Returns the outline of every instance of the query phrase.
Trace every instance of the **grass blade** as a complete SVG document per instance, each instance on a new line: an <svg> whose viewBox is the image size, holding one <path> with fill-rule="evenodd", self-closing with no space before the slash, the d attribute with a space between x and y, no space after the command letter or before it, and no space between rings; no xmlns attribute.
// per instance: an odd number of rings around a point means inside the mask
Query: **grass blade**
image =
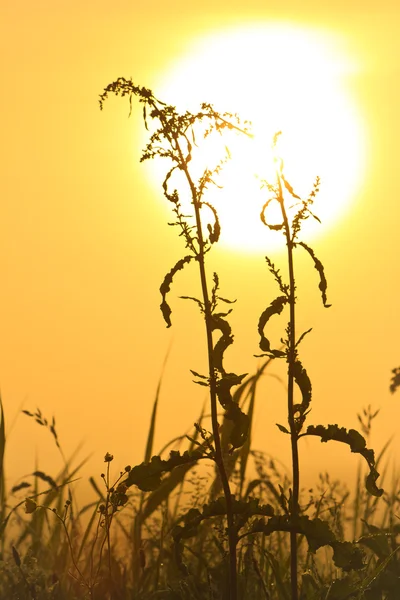
<svg viewBox="0 0 400 600"><path fill-rule="evenodd" d="M170 351L170 346L163 361L162 368L157 387L156 394L154 402L153 407L149 430L147 440L144 461L149 462L152 456L153 450L156 421L157 411L163 377Z"/></svg>

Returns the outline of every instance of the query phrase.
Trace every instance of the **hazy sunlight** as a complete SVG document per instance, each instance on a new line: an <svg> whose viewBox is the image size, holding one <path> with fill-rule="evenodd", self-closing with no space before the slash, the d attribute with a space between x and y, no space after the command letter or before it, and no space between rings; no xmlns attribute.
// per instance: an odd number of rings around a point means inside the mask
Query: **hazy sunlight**
<svg viewBox="0 0 400 600"><path fill-rule="evenodd" d="M302 28L288 25L249 26L214 34L184 50L184 58L175 63L163 77L154 93L161 99L176 105L178 109L196 111L201 102L211 102L218 111L237 112L241 118L252 120L254 139L232 134L230 138L200 144L192 159L199 163L199 174L205 165L212 168L224 152L224 144L228 144L232 159L225 167L217 181L224 189L211 188L208 197L217 207L222 225L221 245L242 251L254 251L284 243L282 236L271 234L259 220L260 209L267 197L265 190L260 192L260 180L267 178L270 182L274 177L271 150L271 138L279 129L283 132L279 144L279 152L284 159L286 176L300 195L307 197L318 174L321 179L321 189L313 210L322 219L322 226L310 219L305 228L306 235L323 234L353 203L363 172L365 144L360 115L346 87L346 78L356 70L354 62L343 53L336 38ZM154 161L150 168L158 190L160 179L167 166L160 161Z"/></svg>

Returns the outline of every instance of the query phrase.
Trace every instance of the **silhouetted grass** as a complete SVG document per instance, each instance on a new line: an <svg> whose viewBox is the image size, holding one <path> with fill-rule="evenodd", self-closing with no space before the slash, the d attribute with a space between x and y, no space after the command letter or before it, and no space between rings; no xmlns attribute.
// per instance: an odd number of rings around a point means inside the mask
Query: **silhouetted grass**
<svg viewBox="0 0 400 600"><path fill-rule="evenodd" d="M211 519L202 519L195 534L183 539L184 555L176 552L173 535L188 513L219 502L218 474L212 469L212 462L202 468L197 464L181 466L168 473L157 490L145 492L125 487L119 482L132 470L128 465L123 473L112 474L113 455L105 454L105 473L89 479L97 499L81 508L71 492L82 462L73 468L74 455L54 478L38 470L10 491L3 506L7 519L1 535L4 551L0 565L0 598L41 599L102 599L193 598L204 599L225 597L226 535L223 510ZM304 536L298 536L298 559L302 585L302 598L330 599L349 598L395 598L398 590L399 568L396 539L400 529L396 515L400 509L400 491L397 478L380 499L371 497L359 484L360 472L354 494L339 480L332 481L327 473L321 475L314 489L300 492L301 513L312 519L323 519L340 540L352 539L365 549L364 569L344 571L339 578L339 568L332 566L332 550L326 547L311 553ZM254 523L244 526L238 545L238 595L244 599L290 599L290 541L282 531L253 533ZM271 505L276 513L285 512L291 482L274 458L262 452L241 448L230 464L230 479L237 502L249 505L249 515L258 507ZM254 402L260 373L269 365L269 359L254 376L248 378L236 392L243 408ZM146 455L150 453L160 398L157 391L146 446ZM185 443L190 451L202 440L198 427L187 437L172 445ZM348 590L362 590L368 583L370 591L358 596ZM383 460L386 447L377 459L377 464ZM236 514L244 521L247 515L243 511ZM363 416L374 414L367 408Z"/></svg>
<svg viewBox="0 0 400 600"><path fill-rule="evenodd" d="M258 321L259 344L264 361L253 376L232 373L225 367L225 352L234 340L229 320L234 301L220 295L220 275L209 272L208 255L220 237L221 225L215 207L203 198L229 156L229 149L214 169L206 168L199 178L193 176L191 162L200 136L221 135L228 130L249 136L249 125L230 113L217 113L210 104L202 104L198 113L182 113L158 100L151 91L121 77L106 88L100 98L101 109L110 92L141 103L145 125L151 120L156 124L141 159L166 158L170 161L161 189L172 210L185 253L167 273L160 287L162 317L170 328L172 311L167 301L175 275L190 265L198 267L201 297L183 296L195 303L205 326L208 373L192 372L196 383L207 388L208 402L191 431L172 441L158 455L153 449L162 378L158 384L142 463L114 473L112 453L104 454L105 472L89 478L96 499L80 508L73 486L84 461L75 465L76 455L65 458L53 417L50 421L40 412L22 411L50 433L62 459L62 469L54 478L36 466L30 477L7 491L4 485L5 426L2 406L0 413L0 530L1 536L0 599L69 600L254 600L394 600L400 598L400 563L397 555L400 527L397 517L400 499L397 477L389 485L390 493L377 486L387 480L387 469L382 463L390 441L377 457L367 446L372 422L378 414L369 407L358 417L362 433L333 424L306 425L312 399L311 379L299 358L299 346L311 328L297 335L297 294L295 254L298 250L307 252L318 274L320 296L327 309L327 282L323 265L311 247L299 238L304 220L318 217L310 210L319 186L318 177L307 199L303 201L286 178L281 157L276 156L276 181L262 183L267 195L260 206L262 223L271 231L284 236L287 252L286 277L267 256L266 264L281 294L267 304ZM277 424L291 445L290 476L280 467L277 458L253 449L251 441L258 382L272 362L283 359L287 365L287 424ZM310 435L319 437L321 442L338 441L365 460L358 470L353 498L343 482L333 480L324 472L313 490L301 488L299 461L299 439ZM290 315L278 348L273 349L265 331L271 317L280 315L286 308ZM178 174L189 192L191 214L182 208L179 192L173 185L173 177ZM271 203L278 203L282 222L270 223L266 214ZM397 370L393 371L392 392L397 386ZM302 401L295 402L296 388Z"/></svg>

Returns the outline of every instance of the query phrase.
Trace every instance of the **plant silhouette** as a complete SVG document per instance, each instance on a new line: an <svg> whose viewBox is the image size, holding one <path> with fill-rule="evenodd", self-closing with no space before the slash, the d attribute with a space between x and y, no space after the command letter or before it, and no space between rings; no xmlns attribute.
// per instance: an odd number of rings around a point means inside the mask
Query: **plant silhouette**
<svg viewBox="0 0 400 600"><path fill-rule="evenodd" d="M211 435L201 429L203 441L202 456L196 454L189 459L203 457L210 458L215 461L223 488L229 545L229 593L232 600L237 599L237 564L236 555L237 535L235 529L232 494L225 465L217 412L219 403L224 410L225 417L233 423L229 439L230 452L243 445L248 435L248 418L232 398L232 388L239 385L245 376L226 371L223 360L225 351L233 342L232 332L227 318L232 309L221 309L221 303L229 305L233 302L219 295L219 276L214 272L211 290L206 271L206 257L212 246L219 240L220 224L216 208L204 199L205 192L229 156L224 157L213 169L206 168L198 181L194 180L190 170L190 165L196 144L196 124L205 123L204 137L232 128L243 134L248 134L248 129L240 126L238 116L228 113L218 114L210 104L202 103L200 112L193 114L188 112L181 114L173 107L158 100L149 89L133 85L131 80L120 78L106 87L100 98L100 108L110 92L122 96L128 95L131 106L134 96L143 106L143 116L146 126L148 118L155 120L158 125L142 155L141 161L157 157L166 158L172 162L172 166L167 172L162 185L164 196L172 205L175 221L169 225L178 227L188 253L178 261L166 275L160 289L162 297L161 309L167 328L171 326L171 310L167 298L174 276L188 264L195 261L198 265L202 294L202 299L189 296L182 297L195 302L204 318L207 339L208 371L207 376L192 370L198 384L209 388L212 430ZM160 474L186 462L189 456L174 454L167 462L154 457L149 465L141 467L150 481L150 486L159 483ZM170 189L169 185L175 170L183 173L190 193L193 215L183 214L178 189ZM204 210L211 213L214 219L205 232L202 217ZM134 479L135 469L129 474L127 485L138 484ZM220 332L220 338L215 342L212 335Z"/></svg>
<svg viewBox="0 0 400 600"><path fill-rule="evenodd" d="M320 221L310 209L319 190L320 181L318 177L307 200L303 200L296 193L284 173L284 160L276 154L276 181L272 184L264 180L263 187L268 190L269 196L262 208L260 218L269 230L283 233L287 249L288 283L285 283L279 271L270 259L266 257L268 268L275 280L281 293L261 314L258 325L260 337L259 345L265 356L278 359L285 359L288 365L287 408L289 430L283 425L277 425L282 432L290 436L291 448L293 487L287 500L287 521L290 533L291 559L291 588L292 600L297 600L298 594L297 535L301 529L302 516L299 504L300 476L298 440L305 436L319 436L322 443L331 440L342 442L350 446L351 451L361 454L366 460L370 470L365 486L372 495L381 496L384 490L377 488L376 481L379 475L375 467L374 451L367 449L365 439L356 430L341 428L337 425L310 425L304 432L303 428L309 412L312 398L312 385L306 370L298 357L298 347L311 328L297 337L296 326L296 287L294 257L294 251L299 247L304 249L311 258L319 276L319 287L324 307L329 308L327 300L327 284L323 264L316 256L312 248L299 239L302 223L310 217ZM289 319L285 332L286 336L280 340L284 349L274 350L264 332L265 327L272 316L281 314L286 305L289 309ZM267 221L267 210L272 202L278 203L282 220L274 224ZM300 390L301 403L295 403L294 398L295 385ZM355 554L356 558L352 568L357 564L361 569L362 561L359 554ZM275 152L281 131L272 139ZM294 213L290 220L289 209ZM292 204L288 208L288 197ZM315 540L310 544L312 550Z"/></svg>
<svg viewBox="0 0 400 600"><path fill-rule="evenodd" d="M224 224L206 194L230 156L227 148L215 165L196 174L194 158L205 138L222 136L222 149L228 132L251 136L249 123L230 113L220 113L204 102L197 113L181 112L157 99L150 89L134 85L132 80L120 78L108 85L100 97L100 109L109 95L127 96L132 111L134 100L142 107L144 124L150 135L140 161L162 158L167 166L161 188L175 218L171 224L183 241L184 251L160 283L161 313L167 328L172 326L171 290L175 277L188 268L198 268L201 296L181 296L195 304L204 322L208 372L192 371L195 383L207 389L209 411L204 408L192 431L173 440L157 454L152 453L161 379L158 385L143 462L111 475L112 453L105 453L106 472L101 474L100 488L92 476L89 481L98 499L77 513L75 498L69 487L79 467L73 469L63 453L53 417L48 421L39 410L23 412L49 431L64 463L60 475L54 478L38 467L29 477L12 488L11 494L30 494L10 509L5 495L3 462L5 443L4 415L0 398L0 550L5 551L5 529L23 505L29 518L18 540L11 547L12 566L0 563L0 596L33 599L89 598L93 600L155 600L259 600L396 600L400 593L396 538L400 529L394 518L400 507L398 488L383 497L386 507L379 528L370 521L383 490L377 486L378 466L387 445L377 458L367 444L374 412L369 407L359 419L362 433L333 424L307 425L312 404L311 378L299 357L299 346L311 330L297 332L297 293L295 258L297 250L306 252L318 274L318 285L323 305L328 308L326 271L314 251L301 237L304 220L317 217L311 209L320 184L318 177L306 201L300 198L289 181L277 151L280 132L272 140L276 156L276 176L273 182L262 181L260 215L269 235L283 234L287 253L286 275L281 272L267 255L266 262L280 292L270 300L256 322L263 362L250 378L227 370L224 352L234 343L229 317L234 301L220 294L220 276L209 269L208 256L219 239ZM321 477L320 495L306 500L300 492L299 442L305 435L348 445L350 451L363 457L367 470L364 489L359 485L363 472L359 466L356 497L350 518L340 512L348 495L330 483L328 474ZM250 444L258 383L266 371L278 359L287 364L287 423L276 425L291 441L291 477L287 477L265 453L255 451ZM271 319L290 312L284 334L279 343L273 344L267 331ZM194 473L198 461L213 461L213 482L208 489ZM55 581L36 570L39 563L55 569L61 564L64 579ZM116 526L127 543L127 561L121 563L117 537L110 536ZM77 533L79 516L90 508L95 509L81 538ZM192 490L191 503L184 503L184 482L190 473ZM270 204L278 204L279 222L270 222ZM344 531L350 519L353 530L353 541L345 541ZM324 565L316 551L325 546L330 551ZM175 450L175 441L189 440L186 451ZM394 369L391 390L399 386L399 369ZM255 462L256 478L248 475L250 458ZM124 520L129 509L133 509L128 529ZM28 552L24 552L24 541L33 540ZM211 432L203 424L211 418ZM39 484L50 487L40 492Z"/></svg>
<svg viewBox="0 0 400 600"><path fill-rule="evenodd" d="M176 109L156 99L150 90L133 85L132 81L121 78L106 87L100 99L100 108L110 92L122 96L128 95L131 106L133 96L144 104L143 115L147 127L148 115L159 122L159 128L153 133L141 159L146 160L158 156L172 160L172 165L162 184L164 195L172 205L176 220L173 225L178 226L189 253L179 260L166 276L160 288L162 296L161 308L167 327L171 326L171 308L166 300L175 274L193 260L199 264L202 298L186 297L196 303L204 317L206 327L209 373L205 375L192 371L198 384L208 386L210 395L212 434L197 426L203 442L197 442L198 449L182 455L176 452L164 461L157 457L131 470L125 483L129 486L135 484L144 489L153 489L160 484L162 474L195 458L212 458L217 464L224 496L203 506L202 511L191 509L183 519L183 524L175 526L173 535L177 549L178 562L185 573L182 557L182 540L195 535L201 522L214 516L226 514L229 545L229 584L226 596L232 600L237 599L237 571L236 548L240 540L255 533L289 532L291 553L291 599L298 600L298 552L297 537L300 533L306 537L311 553L324 545L332 545L334 563L345 570L363 569L363 554L359 548L349 543L339 541L328 525L318 518L312 519L303 514L299 503L300 477L298 442L303 436L318 436L322 442L340 441L365 458L369 468L366 484L369 493L379 496L384 492L375 485L378 475L373 451L367 448L364 438L355 430L347 430L336 425L303 427L309 413L312 394L311 380L298 357L298 346L311 329L296 337L296 290L294 252L299 247L308 253L319 276L319 288L324 306L329 307L327 300L327 282L322 264L311 247L299 239L303 222L310 217L319 220L310 209L321 184L318 177L307 201L297 195L285 175L283 159L276 157L276 182L262 182L270 195L261 210L261 220L270 230L283 233L287 247L288 279L287 284L269 257L265 258L281 294L271 302L259 317L260 348L268 359L285 359L288 366L288 389L287 398L288 428L278 424L279 429L290 436L291 444L293 484L288 497L279 498L285 514L276 515L272 506L253 501L236 499L232 496L221 443L217 411L217 400L225 411L225 417L233 422L229 442L230 452L244 444L248 433L248 419L232 396L231 388L241 384L244 376L226 372L223 363L224 352L234 340L227 319L231 309L220 313L219 302L230 303L227 299L219 297L219 276L214 272L211 293L207 282L205 257L212 245L218 241L221 227L215 208L203 199L205 191L213 181L212 177L220 170L226 157L211 171L207 169L196 183L190 171L196 123L207 121L205 136L233 128L248 135L235 115L216 113L210 104L202 104L200 112L179 114ZM281 313L287 305L289 309L289 321L281 342L283 349L273 349L264 332L270 318ZM190 190L195 223L183 214L177 189L170 190L169 183L175 169L183 172ZM282 219L278 224L267 221L268 206L274 202L278 203ZM205 235L201 215L206 207L214 216L214 224L208 226L208 236ZM295 385L300 389L301 402L295 404L294 395ZM256 521L243 533L243 528L256 515ZM217 342L212 341L215 330L221 334ZM286 195L290 197L293 206L287 207ZM280 132L273 139L275 150Z"/></svg>

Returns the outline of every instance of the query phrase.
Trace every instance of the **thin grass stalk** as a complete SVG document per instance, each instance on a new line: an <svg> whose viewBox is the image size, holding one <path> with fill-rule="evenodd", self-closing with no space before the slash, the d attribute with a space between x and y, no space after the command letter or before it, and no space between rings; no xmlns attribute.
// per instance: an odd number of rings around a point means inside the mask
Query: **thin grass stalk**
<svg viewBox="0 0 400 600"><path fill-rule="evenodd" d="M133 545L132 562L131 567L134 580L139 580L140 576L139 572L140 568L139 561L134 557L139 555L142 544L143 509L145 498L145 492L141 491L140 494L139 505L136 517L133 522ZM151 417L146 446L144 460L145 462L149 462L151 458L153 450L156 421L158 404L161 388L162 378L169 352L169 350L164 360L164 361L158 383Z"/></svg>
<svg viewBox="0 0 400 600"><path fill-rule="evenodd" d="M361 462L359 461L357 469L356 481L355 494L353 506L352 532L353 539L356 539L358 535L358 525L360 513L361 501L362 500L361 495L361 470L362 472Z"/></svg>
<svg viewBox="0 0 400 600"><path fill-rule="evenodd" d="M155 579L154 588L156 592L159 587L161 567L162 567L164 555L164 534L168 524L168 497L165 504L164 510L162 510L162 518L160 531L159 550L159 554L157 558L155 573Z"/></svg>
<svg viewBox="0 0 400 600"><path fill-rule="evenodd" d="M95 508L90 518L83 535L80 543L76 558L78 562L80 558L82 554L82 553L86 546L86 543L88 539L99 509L100 501L96 503L95 504Z"/></svg>
<svg viewBox="0 0 400 600"><path fill-rule="evenodd" d="M249 427L247 439L240 450L240 474L239 493L239 497L243 499L243 490L246 474L246 469L251 448L251 439L256 393L257 385L260 378L271 361L273 359L269 358L257 371L255 375L250 380L250 388L246 397L250 397L249 405L247 413L249 421Z"/></svg>

